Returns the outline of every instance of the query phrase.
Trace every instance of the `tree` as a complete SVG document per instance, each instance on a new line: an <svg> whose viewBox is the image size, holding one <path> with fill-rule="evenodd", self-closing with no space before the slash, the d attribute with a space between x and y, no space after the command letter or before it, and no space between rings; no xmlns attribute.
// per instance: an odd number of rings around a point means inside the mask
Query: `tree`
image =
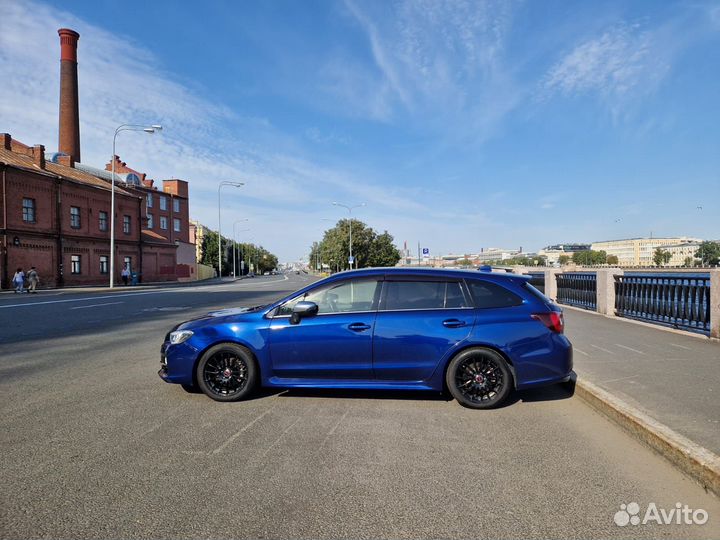
<svg viewBox="0 0 720 540"><path fill-rule="evenodd" d="M310 253L311 266L318 258L323 266L328 265L332 271L348 267L350 226L352 222L352 252L358 268L373 266L394 266L400 259L400 252L393 244L393 237L386 231L379 234L359 220L342 219L333 228L325 231L322 241L313 244Z"/></svg>
<svg viewBox="0 0 720 540"><path fill-rule="evenodd" d="M566 255L560 255L558 259L558 262L562 265L567 265L571 258L569 257L571 256Z"/></svg>
<svg viewBox="0 0 720 540"><path fill-rule="evenodd" d="M607 262L607 255L605 251L584 250L573 253L572 260L577 264L588 266L604 264Z"/></svg>
<svg viewBox="0 0 720 540"><path fill-rule="evenodd" d="M471 260L467 258L465 258L457 260L456 264L460 266L465 267L472 266L473 264Z"/></svg>
<svg viewBox="0 0 720 540"><path fill-rule="evenodd" d="M670 252L658 247L655 251L653 256L653 260L656 266L659 267L670 262L672 255Z"/></svg>
<svg viewBox="0 0 720 540"><path fill-rule="evenodd" d="M607 264L612 265L617 265L619 264L619 260L617 256L615 255L608 255L606 261Z"/></svg>
<svg viewBox="0 0 720 540"><path fill-rule="evenodd" d="M686 257L684 260L684 262L683 266L688 268L693 266L694 262L694 258L692 257Z"/></svg>
<svg viewBox="0 0 720 540"><path fill-rule="evenodd" d="M703 241L694 256L701 260L705 265L714 266L720 264L720 242L708 241Z"/></svg>

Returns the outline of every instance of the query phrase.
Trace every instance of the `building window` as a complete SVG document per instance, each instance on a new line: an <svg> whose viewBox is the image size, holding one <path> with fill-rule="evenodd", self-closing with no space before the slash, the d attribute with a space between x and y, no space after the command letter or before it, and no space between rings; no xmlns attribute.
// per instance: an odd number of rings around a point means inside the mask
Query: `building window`
<svg viewBox="0 0 720 540"><path fill-rule="evenodd" d="M153 220L153 215L150 213L147 214L148 222L147 226L150 230L151 229L154 227Z"/></svg>
<svg viewBox="0 0 720 540"><path fill-rule="evenodd" d="M132 259L130 256L126 256L125 258L124 256L124 268L126 268L129 270L128 271L132 272Z"/></svg>
<svg viewBox="0 0 720 540"><path fill-rule="evenodd" d="M123 230L124 234L130 234L131 230L131 216L127 215L123 215Z"/></svg>
<svg viewBox="0 0 720 540"><path fill-rule="evenodd" d="M150 192L149 194L148 192L146 200L146 204L148 208L152 208L153 206L153 196Z"/></svg>
<svg viewBox="0 0 720 540"><path fill-rule="evenodd" d="M108 229L108 213L104 211L99 211L99 230L102 231L107 231Z"/></svg>
<svg viewBox="0 0 720 540"><path fill-rule="evenodd" d="M100 259L100 273L103 274L108 274L108 261L109 257L107 256L102 256L101 254Z"/></svg>
<svg viewBox="0 0 720 540"><path fill-rule="evenodd" d="M167 198L164 196L159 196L160 206L160 210L166 211L167 209Z"/></svg>
<svg viewBox="0 0 720 540"><path fill-rule="evenodd" d="M174 218L173 221L174 227L174 231L176 232L180 232L181 230L181 223L180 219Z"/></svg>
<svg viewBox="0 0 720 540"><path fill-rule="evenodd" d="M81 219L80 208L72 206L70 210L71 220L71 227L78 230L81 226Z"/></svg>
<svg viewBox="0 0 720 540"><path fill-rule="evenodd" d="M27 198L23 198L22 206L23 210L23 221L30 223L34 223L36 220L35 203L35 199Z"/></svg>
<svg viewBox="0 0 720 540"><path fill-rule="evenodd" d="M180 200L176 198L173 198L173 210L175 213L179 213L180 211Z"/></svg>
<svg viewBox="0 0 720 540"><path fill-rule="evenodd" d="M81 274L81 256L79 255L71 255L71 273L74 274Z"/></svg>
<svg viewBox="0 0 720 540"><path fill-rule="evenodd" d="M167 217L163 216L161 216L160 219L160 228L167 231L168 225Z"/></svg>

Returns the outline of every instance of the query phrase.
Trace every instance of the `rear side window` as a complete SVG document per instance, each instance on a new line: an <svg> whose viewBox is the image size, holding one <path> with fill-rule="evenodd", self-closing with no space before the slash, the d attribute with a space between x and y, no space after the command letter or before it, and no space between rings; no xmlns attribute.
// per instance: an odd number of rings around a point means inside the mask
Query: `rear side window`
<svg viewBox="0 0 720 540"><path fill-rule="evenodd" d="M421 281L385 281L385 293L384 310L440 309L459 308L468 307L459 282Z"/></svg>
<svg viewBox="0 0 720 540"><path fill-rule="evenodd" d="M523 301L521 297L499 285L488 281L474 280L467 280L470 291L477 308L498 308L516 306L522 304Z"/></svg>

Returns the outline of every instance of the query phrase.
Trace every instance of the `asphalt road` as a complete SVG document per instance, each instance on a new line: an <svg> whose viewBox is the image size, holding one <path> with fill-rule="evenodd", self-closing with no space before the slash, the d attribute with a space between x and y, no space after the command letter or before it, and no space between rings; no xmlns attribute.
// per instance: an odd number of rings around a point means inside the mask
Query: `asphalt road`
<svg viewBox="0 0 720 540"><path fill-rule="evenodd" d="M216 308L264 303L304 284L293 273L288 280L272 277L218 285L105 293L22 296L4 295L0 300L0 413L1 445L0 536L4 538L482 538L720 538L720 502L561 387L518 393L508 406L492 411L471 411L435 394L322 391L262 392L247 402L220 404L157 378L159 344L165 331L177 321ZM612 518L622 505L632 502L672 509L677 502L708 511L711 519L704 525L615 525Z"/></svg>

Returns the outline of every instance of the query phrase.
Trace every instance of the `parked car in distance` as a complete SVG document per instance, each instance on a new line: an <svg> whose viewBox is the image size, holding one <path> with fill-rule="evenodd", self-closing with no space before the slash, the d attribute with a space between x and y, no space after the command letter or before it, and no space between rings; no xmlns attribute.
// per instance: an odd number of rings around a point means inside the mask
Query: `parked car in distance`
<svg viewBox="0 0 720 540"><path fill-rule="evenodd" d="M234 401L248 397L257 386L320 388L448 390L459 403L471 408L492 408L503 402L512 391L567 381L572 375L572 346L563 333L563 312L529 283L529 278L521 275L433 269L378 268L342 272L312 284L269 305L219 311L175 326L166 336L161 348L161 379L199 389L216 401Z"/></svg>
<svg viewBox="0 0 720 540"><path fill-rule="evenodd" d="M270 272L268 271L266 271L264 272L263 273L264 276L269 276L270 274Z"/></svg>

